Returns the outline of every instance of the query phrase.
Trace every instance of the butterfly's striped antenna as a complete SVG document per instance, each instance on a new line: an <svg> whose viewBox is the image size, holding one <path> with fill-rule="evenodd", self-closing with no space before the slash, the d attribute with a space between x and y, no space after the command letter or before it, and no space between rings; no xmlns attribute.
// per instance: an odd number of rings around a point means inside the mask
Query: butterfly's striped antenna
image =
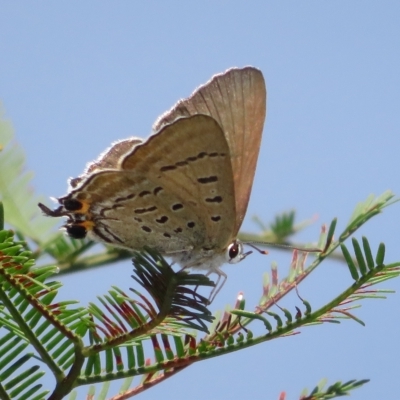
<svg viewBox="0 0 400 400"><path fill-rule="evenodd" d="M268 242L256 241L258 242L243 242L244 245L248 245L256 250L261 254L265 255L269 254L267 250L263 250L255 246L256 244L263 245L280 248L287 249L296 250L309 253L318 252L318 253L322 252L322 250L318 248L299 247L290 245Z"/></svg>

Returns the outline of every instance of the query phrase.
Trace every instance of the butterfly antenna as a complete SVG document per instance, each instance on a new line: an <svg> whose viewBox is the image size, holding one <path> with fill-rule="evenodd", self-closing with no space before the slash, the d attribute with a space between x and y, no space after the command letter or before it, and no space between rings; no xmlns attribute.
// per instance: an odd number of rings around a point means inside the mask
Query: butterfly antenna
<svg viewBox="0 0 400 400"><path fill-rule="evenodd" d="M259 252L260 254L264 254L265 255L269 254L268 251L258 248L255 244L265 245L273 247L283 248L286 249L299 250L299 251L312 253L313 252L322 252L322 250L318 248L314 248L300 247L284 244L269 242L263 242L259 241L261 242L243 242L243 244L245 244L253 248Z"/></svg>

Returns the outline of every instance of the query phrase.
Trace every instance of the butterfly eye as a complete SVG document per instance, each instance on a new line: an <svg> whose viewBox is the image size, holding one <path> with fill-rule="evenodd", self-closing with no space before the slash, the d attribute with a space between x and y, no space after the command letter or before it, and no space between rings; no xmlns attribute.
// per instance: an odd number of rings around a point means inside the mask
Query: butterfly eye
<svg viewBox="0 0 400 400"><path fill-rule="evenodd" d="M239 242L235 241L229 245L226 251L226 258L229 263L234 264L240 262L245 256L243 253L243 245Z"/></svg>
<svg viewBox="0 0 400 400"><path fill-rule="evenodd" d="M75 239L83 239L85 238L87 234L87 230L83 225L73 224L71 225L67 225L66 228L67 234L71 237Z"/></svg>

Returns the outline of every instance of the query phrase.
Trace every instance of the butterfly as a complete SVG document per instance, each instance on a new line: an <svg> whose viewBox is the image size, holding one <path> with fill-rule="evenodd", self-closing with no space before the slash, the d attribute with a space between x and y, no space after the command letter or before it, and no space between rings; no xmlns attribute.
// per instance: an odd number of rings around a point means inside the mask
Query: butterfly
<svg viewBox="0 0 400 400"><path fill-rule="evenodd" d="M53 210L40 203L39 207L47 216L68 218L64 227L70 236L77 239L88 238L114 246L137 251L150 247L171 258L185 268L199 268L218 275L216 296L228 277L219 267L226 262L233 263L241 261L247 254L237 236L246 212L253 182L266 112L266 87L261 71L253 67L231 69L212 77L210 81L196 89L190 97L181 100L154 123L152 136L145 140L133 137L116 142L95 161L89 164L82 175L69 181L70 186L68 194L58 199L60 206Z"/></svg>

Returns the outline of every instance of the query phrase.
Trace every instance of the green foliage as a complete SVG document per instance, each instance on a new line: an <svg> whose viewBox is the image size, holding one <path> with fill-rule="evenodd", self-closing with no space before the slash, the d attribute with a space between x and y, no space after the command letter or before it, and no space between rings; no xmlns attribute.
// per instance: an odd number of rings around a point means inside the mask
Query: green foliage
<svg viewBox="0 0 400 400"><path fill-rule="evenodd" d="M44 237L48 236L55 223L51 220L42 218L37 206L38 201L43 200L39 197L34 195L29 185L33 175L31 172L25 171L24 166L25 159L24 154L20 147L13 143L13 136L11 124L3 119L2 110L0 109L0 200L2 201L7 212L7 222L23 237L27 237L37 243L41 243Z"/></svg>
<svg viewBox="0 0 400 400"><path fill-rule="evenodd" d="M233 308L213 317L207 307L209 300L200 294L202 288L209 289L214 285L207 276L174 270L160 255L150 249L133 255L132 288L128 294L116 286L84 308L74 300L58 301L57 296L62 284L52 279L55 273L64 273L111 263L132 257L128 252L109 248L89 253L93 243L87 240L78 241L50 232L45 218L38 218L35 197L30 194L28 175L23 173L23 159L21 151L12 146L0 152L0 169L7 172L0 177L0 191L4 204L0 204L0 399L30 400L76 398L75 387L88 385L87 397L96 395L98 400L107 398L110 381L120 379L123 398L130 398L181 371L196 362L234 352L268 341L297 333L304 326L339 322L349 319L362 323L353 311L365 298L382 298L387 291L372 287L383 281L397 277L400 273L400 262L385 264L385 246L381 244L375 251L364 236L360 241L353 237L350 246L343 244L357 229L396 200L389 191L376 198L372 196L358 205L345 229L334 239L336 220L323 230L318 242L321 250L312 253L314 260L307 264L308 251L294 250L288 276L278 281L278 266L273 264L270 274L264 276L262 297L256 305L247 310L245 297L239 296ZM297 286L327 258L335 255L346 263L353 281L351 285L327 304L314 310L311 304L297 293ZM253 236L255 241L270 238L278 243L288 243L289 236L298 230L293 212L279 216L268 228L261 224L263 234ZM308 394L304 392L299 398L304 400L331 399L348 394L368 381L353 380L345 383L338 382L326 388L323 381ZM300 303L290 310L278 306L278 301L295 290ZM0 139L8 147L11 139L8 125L3 123ZM54 376L55 385L51 388L44 387L44 374ZM31 253L22 238L37 244ZM4 228L4 222L16 229L17 233ZM42 262L50 257L53 261L48 266ZM141 377L141 383L134 384L135 377Z"/></svg>
<svg viewBox="0 0 400 400"><path fill-rule="evenodd" d="M61 283L47 280L56 272L56 267L33 267L34 260L21 242L14 242L12 231L2 230L0 234L0 299L2 306L0 313L0 326L3 332L8 332L0 341L0 365L1 377L0 388L10 399L16 394L11 390L18 381L18 393L23 393L21 398L31 399L32 394L42 399L48 391L43 391L39 381L43 373L34 374L39 365L28 368L24 366L33 356L46 364L58 383L49 398L62 398L76 386L118 378L141 375L154 369L156 365L147 365L143 343L148 340L152 343L157 364L166 363L175 356L168 341L172 339L182 359L188 352L183 341L192 330L207 331L206 323L213 320L207 306L208 300L196 292L197 288L213 285L204 275L189 274L185 271L176 272L158 255L150 252L144 255L136 254L134 258L134 278L148 293L147 297L132 288L137 299L132 298L117 288L110 290L108 294L99 298L101 307L93 303L86 307L75 307L76 301L57 301L56 297ZM159 335L164 347L168 349L165 359L157 336Z"/></svg>
<svg viewBox="0 0 400 400"><path fill-rule="evenodd" d="M325 388L326 384L326 380L324 378L308 395L306 389L303 393L300 400L327 400L335 398L342 396L349 395L351 391L357 388L362 386L370 380L353 380L343 383L339 381L330 386Z"/></svg>
<svg viewBox="0 0 400 400"><path fill-rule="evenodd" d="M4 394L3 398L10 398L19 394L21 399L46 398L48 390L42 388L41 380L43 373L38 371L41 364L45 363L57 381L56 386L48 398L62 400L74 387L124 378L124 391L131 396L159 382L195 362L233 352L267 341L292 334L302 327L318 323L337 322L344 318L359 321L351 312L357 302L365 298L378 297L384 292L378 289L371 291L371 286L400 275L400 263L384 265L384 246L380 245L374 257L366 237L362 239L362 245L353 238L353 251L358 267L354 263L350 250L340 240L330 243L311 265L305 268L306 254L295 250L289 276L278 283L275 270L264 282L264 293L254 311L246 310L244 298L239 298L234 308L208 326L213 319L206 306L209 301L197 292L199 287L212 286L208 278L200 274L189 274L185 271L175 272L160 255L149 249L147 254L134 254L134 279L146 291L147 296L132 288L133 298L114 286L106 295L99 297L100 305L92 303L87 307L77 307L74 300L59 302L56 298L61 283L50 280L57 268L52 266L33 267L34 260L21 242L15 241L11 231L3 230L0 234L0 300L2 305L0 323L3 335L0 341L0 392ZM300 298L304 309L296 308L294 313L286 309L271 310L277 301L289 293L340 244L354 283L329 303L314 311L306 300ZM317 397L315 389L307 399L334 398L344 391L349 391L359 386L353 381L344 385L336 384ZM363 211L367 213L383 209L391 199L390 194L372 203L371 207ZM266 332L255 336L250 328L257 321L262 321ZM142 384L130 388L134 376L143 376ZM208 332L207 336L198 341L193 331ZM328 239L334 235L331 228ZM101 391L107 393L107 384ZM344 231L338 238L346 236ZM346 229L352 229L351 223Z"/></svg>

